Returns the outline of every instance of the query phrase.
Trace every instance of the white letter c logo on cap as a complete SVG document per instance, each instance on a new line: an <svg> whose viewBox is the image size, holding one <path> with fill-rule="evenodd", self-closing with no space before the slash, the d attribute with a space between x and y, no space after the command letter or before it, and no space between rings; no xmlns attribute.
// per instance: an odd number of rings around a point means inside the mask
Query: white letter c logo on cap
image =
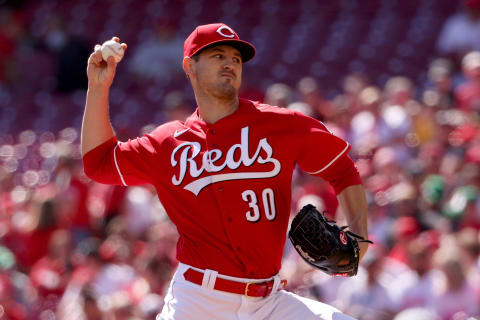
<svg viewBox="0 0 480 320"><path fill-rule="evenodd" d="M234 38L235 36L234 32L230 27L226 26L221 26L215 31L218 33L222 36L228 38ZM224 30L228 30L229 34L224 33Z"/></svg>

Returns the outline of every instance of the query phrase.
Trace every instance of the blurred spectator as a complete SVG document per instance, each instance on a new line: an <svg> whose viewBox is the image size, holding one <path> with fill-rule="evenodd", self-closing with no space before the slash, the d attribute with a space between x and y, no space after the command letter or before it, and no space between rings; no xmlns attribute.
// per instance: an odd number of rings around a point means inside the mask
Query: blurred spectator
<svg viewBox="0 0 480 320"><path fill-rule="evenodd" d="M358 153L362 155L365 155L370 153L379 146L380 138L379 134L381 117L380 116L381 90L376 87L371 86L363 89L358 96L358 112L352 115L350 123L349 139Z"/></svg>
<svg viewBox="0 0 480 320"><path fill-rule="evenodd" d="M288 85L281 83L276 83L271 85L266 89L265 96L265 103L271 105L285 108L291 103L293 99L293 95L292 90Z"/></svg>
<svg viewBox="0 0 480 320"><path fill-rule="evenodd" d="M408 151L404 143L405 135L411 130L412 120L407 108L413 97L413 84L407 77L392 77L386 82L384 90L385 97L385 101L382 106L380 127L379 132L383 144L392 144L397 147L396 154L397 154L396 158L400 161L402 161Z"/></svg>
<svg viewBox="0 0 480 320"><path fill-rule="evenodd" d="M437 48L440 54L449 56L455 59L458 63L466 53L472 50L480 50L480 44L478 40L478 36L480 33L480 1L476 0L462 0L463 6L462 11L448 18L443 27L437 41Z"/></svg>
<svg viewBox="0 0 480 320"><path fill-rule="evenodd" d="M126 196L128 189L122 186L114 186L100 185L98 194L91 196L93 197L97 197L97 201L100 201L99 207L99 211L96 215L98 225L96 227L100 230L100 234L104 237L107 233L107 228L110 222L119 216L123 215L125 208Z"/></svg>
<svg viewBox="0 0 480 320"><path fill-rule="evenodd" d="M328 119L332 117L334 110L333 104L324 97L318 84L316 80L312 77L304 77L298 82L297 87L298 96L299 100L311 106L312 110L312 116L320 120Z"/></svg>
<svg viewBox="0 0 480 320"><path fill-rule="evenodd" d="M413 97L414 92L413 91L414 87L412 81L406 77L402 76L396 76L388 79L385 85L384 89L385 95L385 99L388 105L398 105L405 106L407 102L411 100Z"/></svg>
<svg viewBox="0 0 480 320"><path fill-rule="evenodd" d="M366 76L360 73L353 73L346 76L343 82L343 93L342 95L344 107L351 112L357 112L361 106L360 99L360 95L363 90L368 86L368 82Z"/></svg>
<svg viewBox="0 0 480 320"><path fill-rule="evenodd" d="M413 319L418 320L438 320L438 317L430 310L426 308L408 308L410 309L406 309L399 313L394 317L394 320L409 320Z"/></svg>
<svg viewBox="0 0 480 320"><path fill-rule="evenodd" d="M166 216L165 210L159 201L155 192L149 188L143 187L133 187L127 189L127 191L124 206L124 216L129 234L133 235L134 237L138 237L146 232L148 228Z"/></svg>
<svg viewBox="0 0 480 320"><path fill-rule="evenodd" d="M65 294L62 298L62 300L59 304L56 316L61 320L107 320L108 318L107 314L102 311L99 306L98 298L93 289L89 284L84 286L67 288Z"/></svg>
<svg viewBox="0 0 480 320"><path fill-rule="evenodd" d="M159 23L153 27L153 32L134 48L132 48L132 57L129 64L129 70L141 80L154 80L159 84L168 84L172 79L183 74L181 66L181 60L179 57L183 57L183 38L176 33L174 27L168 23Z"/></svg>
<svg viewBox="0 0 480 320"><path fill-rule="evenodd" d="M407 264L408 260L408 248L412 241L418 237L420 231L420 227L418 221L414 217L408 216L402 216L395 221L393 228L393 242L394 244L389 254L389 257L398 261L402 263Z"/></svg>
<svg viewBox="0 0 480 320"><path fill-rule="evenodd" d="M443 212L448 218L452 220L452 227L456 229L467 228L465 227L474 228L480 231L480 218L478 215L476 207L476 201L478 198L478 190L472 185L467 185L455 188L452 192L450 197L444 206Z"/></svg>
<svg viewBox="0 0 480 320"><path fill-rule="evenodd" d="M310 117L314 117L315 115L314 109L309 104L302 102L293 102L289 104L288 104L287 108L291 110L299 112L305 115Z"/></svg>
<svg viewBox="0 0 480 320"><path fill-rule="evenodd" d="M410 113L412 117L412 131L405 136L406 143L410 148L434 141L441 133L441 129L435 119L435 108L431 105L426 105L425 100L423 105L415 103L410 104ZM432 94L438 97L440 96L432 90L424 92L424 100L432 97L426 98L426 95Z"/></svg>
<svg viewBox="0 0 480 320"><path fill-rule="evenodd" d="M480 112L480 51L473 51L464 56L462 61L462 65L463 71L467 79L467 81L456 88L455 95L458 107L464 111L469 113L472 112Z"/></svg>
<svg viewBox="0 0 480 320"><path fill-rule="evenodd" d="M56 310L61 297L66 287L70 274L69 256L71 248L71 241L70 234L65 230L57 230L52 236L49 242L48 253L34 264L31 269L29 276L38 296L33 313L40 315L40 319L43 318L41 314L54 313Z"/></svg>
<svg viewBox="0 0 480 320"><path fill-rule="evenodd" d="M83 168L71 157L61 157L56 168L56 182L59 189L56 202L59 207L58 219L63 227L72 229L74 245L78 244L82 240L92 235L93 231L90 219L90 214L87 207L88 189L86 182L86 177L83 172Z"/></svg>
<svg viewBox="0 0 480 320"><path fill-rule="evenodd" d="M62 292L66 284L66 279L64 276L69 267L69 256L71 248L71 241L70 234L65 230L56 230L48 242L48 253L44 256L33 265L30 274L30 276L34 285L45 298L49 293L58 294Z"/></svg>
<svg viewBox="0 0 480 320"><path fill-rule="evenodd" d="M465 264L466 277L469 282L480 291L480 233L478 230L471 228L466 228L460 231L457 239L458 245L461 251L461 256L464 266Z"/></svg>
<svg viewBox="0 0 480 320"><path fill-rule="evenodd" d="M478 293L467 280L466 267L461 260L458 247L454 244L453 239L446 238L440 249L435 254L434 259L436 264L443 274L442 284L437 287L433 296L432 306L435 311L442 320L454 319L456 315L463 314L468 316L477 315L479 311L478 308Z"/></svg>
<svg viewBox="0 0 480 320"><path fill-rule="evenodd" d="M48 19L44 36L45 46L55 55L56 69L56 89L60 92L70 92L79 89L87 89L87 80L84 63L88 59L91 50L83 38L68 31L64 16L54 14Z"/></svg>
<svg viewBox="0 0 480 320"><path fill-rule="evenodd" d="M454 106L454 88L453 77L454 67L451 61L445 58L437 58L431 62L428 72L428 77L431 84L431 87L423 93L423 103L429 107L437 107L441 109L449 108Z"/></svg>
<svg viewBox="0 0 480 320"><path fill-rule="evenodd" d="M260 84L256 83L255 79L249 79L245 77L242 82L242 85L239 92L239 97L250 100L255 101L263 102L265 97L265 93L264 91L260 89Z"/></svg>
<svg viewBox="0 0 480 320"><path fill-rule="evenodd" d="M37 220L32 227L32 230L24 234L19 234L20 238L13 240L21 242L15 245L17 249L16 253L19 265L28 270L40 259L45 256L46 256L49 250L49 244L53 235L58 228L56 217L56 206L53 200L47 200L38 205L38 214L36 218Z"/></svg>
<svg viewBox="0 0 480 320"><path fill-rule="evenodd" d="M22 283L21 274L15 271L15 265L16 263L14 254L8 249L0 245L0 318L5 318L15 320L27 320L28 318L27 306L24 299L25 299L24 295L22 291L29 287L25 283L24 287L19 287Z"/></svg>
<svg viewBox="0 0 480 320"><path fill-rule="evenodd" d="M15 11L7 6L0 6L0 84L3 83L9 86L18 80L18 73L17 58L16 56L20 40L23 37L25 29L24 22L24 17L21 11Z"/></svg>
<svg viewBox="0 0 480 320"><path fill-rule="evenodd" d="M434 252L434 247L430 246L426 240L425 242L423 237L419 237L413 241L408 245L408 265L415 273L415 279L402 293L399 303L399 309L402 310L410 308L421 307L427 308L431 305L432 301L435 283L434 282L439 276L434 274L439 271L433 270L432 272L432 256Z"/></svg>
<svg viewBox="0 0 480 320"><path fill-rule="evenodd" d="M81 289L80 295L81 299L80 303L83 307L84 319L93 320L101 320L105 319L105 317L99 307L98 308L97 298L94 292L90 286L86 286Z"/></svg>
<svg viewBox="0 0 480 320"><path fill-rule="evenodd" d="M439 58L431 62L428 72L429 81L428 88L422 93L422 104L411 104L410 112L413 120L412 129L413 132L408 136L408 144L413 147L437 140L439 136L445 134L445 130L440 124L437 117L447 110L456 107L456 103L454 95L453 72L453 66L449 59Z"/></svg>
<svg viewBox="0 0 480 320"><path fill-rule="evenodd" d="M165 122L177 120L184 121L193 111L192 107L189 104L183 92L179 91L172 91L167 94L164 99L163 104L165 116Z"/></svg>
<svg viewBox="0 0 480 320"><path fill-rule="evenodd" d="M91 286L98 273L102 266L102 261L99 254L99 248L101 240L93 238L89 238L81 241L72 253L71 257L71 261L73 269L64 293L59 303L57 315L62 319L82 320L93 319L103 319L101 315L102 313L98 306L97 297L94 290Z"/></svg>
<svg viewBox="0 0 480 320"><path fill-rule="evenodd" d="M376 319L391 319L394 313L394 304L386 287L379 280L381 274L384 267L384 254L378 245L370 248L361 262L366 271L366 275L357 279L343 283L339 290L338 297L342 306L342 310L346 310L347 314L351 315L359 320Z"/></svg>
<svg viewBox="0 0 480 320"><path fill-rule="evenodd" d="M88 238L83 240L75 247L70 256L70 260L72 267L72 273L69 281L69 285L82 286L92 282L95 278L103 263L99 253L99 249L101 244L101 240L96 238Z"/></svg>

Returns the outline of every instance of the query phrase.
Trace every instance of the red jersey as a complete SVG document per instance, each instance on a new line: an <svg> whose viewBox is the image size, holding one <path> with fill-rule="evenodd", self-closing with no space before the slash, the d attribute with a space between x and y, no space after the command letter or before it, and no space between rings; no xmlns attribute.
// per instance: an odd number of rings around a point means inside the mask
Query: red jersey
<svg viewBox="0 0 480 320"><path fill-rule="evenodd" d="M321 122L293 111L241 99L239 109L211 125L199 118L198 109L184 122L176 121L163 124L147 135L127 142L119 142L113 138L87 153L83 158L86 174L98 182L111 184L134 185L149 183L155 186L160 200L178 230L177 257L180 262L203 269L215 270L224 275L247 278L269 278L280 270L290 212L292 174L297 164L305 171L323 178L332 183L337 193L347 186L361 183L353 161L348 156L349 144L329 132Z"/></svg>
<svg viewBox="0 0 480 320"><path fill-rule="evenodd" d="M458 107L466 112L480 111L480 85L475 82L466 82L457 87L455 91L455 95Z"/></svg>

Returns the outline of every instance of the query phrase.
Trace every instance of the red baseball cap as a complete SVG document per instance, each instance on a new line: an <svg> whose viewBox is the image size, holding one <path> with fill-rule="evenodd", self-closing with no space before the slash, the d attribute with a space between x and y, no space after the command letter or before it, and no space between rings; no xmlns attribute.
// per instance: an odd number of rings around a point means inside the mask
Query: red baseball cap
<svg viewBox="0 0 480 320"><path fill-rule="evenodd" d="M184 43L184 57L191 57L198 53L203 49L216 45L222 44L231 46L239 50L242 57L242 62L244 63L255 57L256 49L252 44L239 38L236 32L228 26L222 23L214 23L216 24L199 25L188 37Z"/></svg>

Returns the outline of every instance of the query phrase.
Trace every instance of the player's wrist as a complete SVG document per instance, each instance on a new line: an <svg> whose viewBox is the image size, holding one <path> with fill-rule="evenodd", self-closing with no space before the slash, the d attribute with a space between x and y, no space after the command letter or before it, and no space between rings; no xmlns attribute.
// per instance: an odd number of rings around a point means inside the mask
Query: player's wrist
<svg viewBox="0 0 480 320"><path fill-rule="evenodd" d="M369 245L369 243L363 242L361 243L359 243L359 250L360 248L359 256L359 260L362 260L368 249Z"/></svg>
<svg viewBox="0 0 480 320"><path fill-rule="evenodd" d="M98 82L89 81L88 86L88 91L94 93L108 93L111 85L109 84Z"/></svg>

